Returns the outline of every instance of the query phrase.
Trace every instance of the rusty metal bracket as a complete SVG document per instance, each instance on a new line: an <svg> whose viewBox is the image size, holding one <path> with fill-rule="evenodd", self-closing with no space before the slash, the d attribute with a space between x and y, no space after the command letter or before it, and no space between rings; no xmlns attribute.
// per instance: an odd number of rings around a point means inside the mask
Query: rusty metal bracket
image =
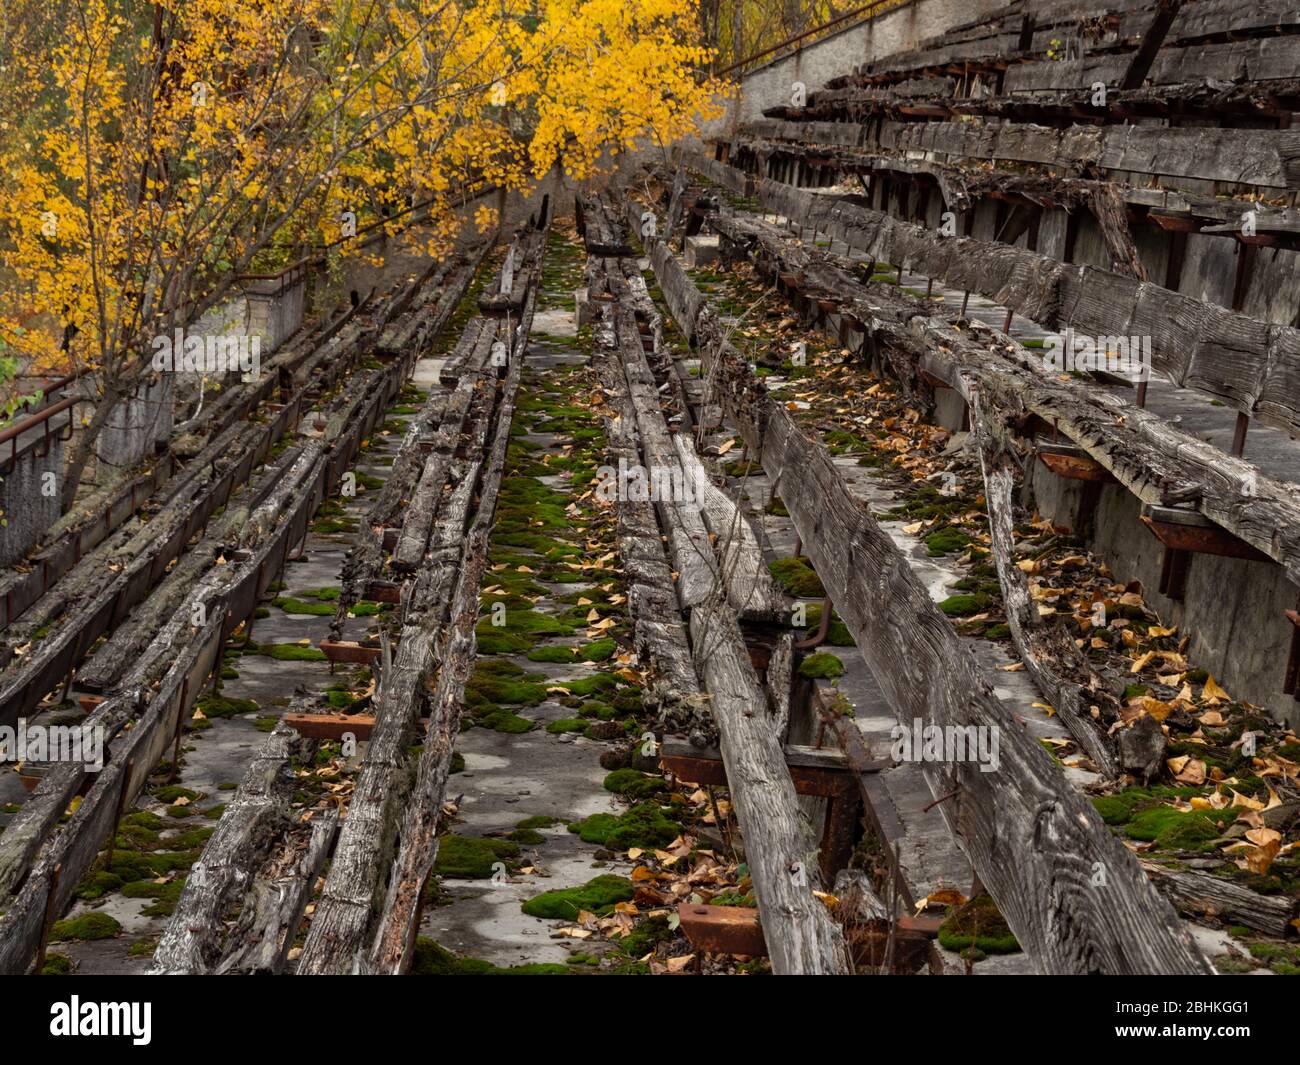
<svg viewBox="0 0 1300 1065"><path fill-rule="evenodd" d="M1143 504L1141 520L1164 546L1175 551L1191 554L1204 554L1258 561L1272 561L1268 556L1196 511L1181 507L1162 506L1155 504Z"/></svg>
<svg viewBox="0 0 1300 1065"><path fill-rule="evenodd" d="M1289 656L1285 674L1283 692L1293 696L1300 702L1300 602L1295 610L1288 610L1284 612L1286 617L1293 625L1293 631Z"/></svg>
<svg viewBox="0 0 1300 1065"><path fill-rule="evenodd" d="M371 665L380 660L382 648L378 645L371 646L349 641L338 641L322 640L319 644L320 649L331 663L358 663Z"/></svg>

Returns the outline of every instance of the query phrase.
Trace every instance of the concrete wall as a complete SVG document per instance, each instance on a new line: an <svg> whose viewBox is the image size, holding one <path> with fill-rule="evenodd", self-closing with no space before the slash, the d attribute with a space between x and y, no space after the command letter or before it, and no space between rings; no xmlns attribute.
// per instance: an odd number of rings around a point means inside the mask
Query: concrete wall
<svg viewBox="0 0 1300 1065"><path fill-rule="evenodd" d="M821 39L798 51L758 67L743 78L737 95L726 101L727 115L706 127L706 137L732 132L738 124L762 117L762 109L790 103L793 82L804 82L809 93L823 87L828 80L850 72L854 67L875 58L915 48L922 39L943 33L951 27L973 21L983 14L1007 7L1007 0L916 0Z"/></svg>
<svg viewBox="0 0 1300 1065"><path fill-rule="evenodd" d="M154 380L141 383L134 395L121 401L110 415L95 442L96 463L96 480L102 484L138 462L169 436L174 422L173 404L175 374L162 372Z"/></svg>
<svg viewBox="0 0 1300 1065"><path fill-rule="evenodd" d="M0 509L4 524L0 528L0 565L7 565L21 558L47 531L60 516L60 498L64 442L53 436L47 446L39 445L19 454L15 462L0 472ZM53 481L43 481L44 476L53 473ZM48 492L51 484L54 493Z"/></svg>

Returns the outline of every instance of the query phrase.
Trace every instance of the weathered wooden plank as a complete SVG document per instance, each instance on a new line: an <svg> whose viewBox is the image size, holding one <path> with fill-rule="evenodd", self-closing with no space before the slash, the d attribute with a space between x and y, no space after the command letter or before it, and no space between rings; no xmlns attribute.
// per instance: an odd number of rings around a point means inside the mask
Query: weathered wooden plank
<svg viewBox="0 0 1300 1065"><path fill-rule="evenodd" d="M767 181L760 184L760 199L767 208L834 236L882 261L910 262L914 268L993 299L1051 329L1069 326L1092 337L1151 337L1151 364L1179 384L1191 384L1293 432L1300 432L1300 421L1287 421L1287 412L1300 408L1298 357L1300 330L1287 326L1271 326L1249 316L1211 305L1151 284L1088 267L1067 265L1026 250L966 238L946 237L852 203Z"/></svg>
<svg viewBox="0 0 1300 1065"><path fill-rule="evenodd" d="M1220 877L1211 876L1192 870L1177 870L1144 860L1141 866L1162 894L1168 898L1179 911L1197 917L1209 917L1243 925L1269 935L1286 936L1291 928L1291 922L1297 914L1297 900L1290 895L1265 896Z"/></svg>
<svg viewBox="0 0 1300 1065"><path fill-rule="evenodd" d="M255 872L289 824L290 804L296 781L291 762L294 747L304 742L295 731L281 721L263 743L222 814L199 859L192 866L175 909L154 951L152 974L200 974L209 972L222 956L225 927L222 919L227 906L243 897Z"/></svg>
<svg viewBox="0 0 1300 1065"><path fill-rule="evenodd" d="M616 502L618 549L628 584L629 607L638 655L650 668L651 680L648 694L664 715L675 718L681 709L698 703L699 685L677 599L676 590L655 514L648 501L627 499ZM632 467L641 463L636 441L636 417L619 359L613 320L603 315L594 328L594 358L600 372L606 400L606 445L607 475L615 475L621 466Z"/></svg>
<svg viewBox="0 0 1300 1065"><path fill-rule="evenodd" d="M1210 972L1209 967L1166 902L1157 897L1131 854L1114 838L1087 801L1070 787L1034 738L1009 718L973 658L887 535L846 489L823 446L808 439L781 405L771 401L745 361L711 337L702 348L727 409L770 475L789 471L782 496L811 559L901 722L963 729L972 725L995 729L1000 738L999 771L984 774L973 761L927 762L922 768L945 817L1036 967L1045 972ZM1106 890L1097 889L1096 870L1105 869Z"/></svg>
<svg viewBox="0 0 1300 1065"><path fill-rule="evenodd" d="M975 391L971 420L979 443L992 550L1002 592L1005 613L1017 653L1037 685L1055 709L1060 720L1105 777L1116 778L1120 768L1113 743L1089 706L1107 707L1107 720L1118 719L1118 704L1075 645L1072 637L1058 626L1042 619L1031 596L1027 579L1017 567L1014 556L1014 464L1008 455L1010 431L981 392Z"/></svg>
<svg viewBox="0 0 1300 1065"><path fill-rule="evenodd" d="M913 353L893 364L918 363L961 389L967 389L966 375L990 375L999 395L1018 394L1026 410L1053 424L1145 502L1159 502L1174 496L1192 499L1204 515L1286 567L1290 579L1300 584L1300 503L1286 485L1262 475L1254 466L1168 424L1164 419L1103 390L1086 388L1045 371L1041 358L976 324L961 332L932 319L933 306L888 286L870 286L871 292L825 254L768 225L749 220L738 240L761 240L764 254L789 275L800 276L809 262L818 262L822 277L815 291L833 293L861 326L901 353ZM1281 351L1277 338L1283 327L1274 327L1272 345ZM968 333L980 333L981 343L972 347ZM908 328L900 329L889 320L908 322Z"/></svg>
<svg viewBox="0 0 1300 1065"><path fill-rule="evenodd" d="M339 820L337 811L329 810L313 818L308 831L286 841L286 851L260 870L246 895L239 915L227 934L228 951L215 968L216 973L278 974L284 970L297 930L321 872L337 837Z"/></svg>
<svg viewBox="0 0 1300 1065"><path fill-rule="evenodd" d="M496 430L486 459L477 512L465 543L450 612L450 626L439 659L439 675L430 703L429 723L424 736L415 785L406 807L399 835L401 841L378 922L365 960L369 971L394 975L408 970L414 953L421 896L438 854L437 832L463 706L465 687L474 671L481 585L486 566L493 519L503 473L526 345L515 345L496 418Z"/></svg>

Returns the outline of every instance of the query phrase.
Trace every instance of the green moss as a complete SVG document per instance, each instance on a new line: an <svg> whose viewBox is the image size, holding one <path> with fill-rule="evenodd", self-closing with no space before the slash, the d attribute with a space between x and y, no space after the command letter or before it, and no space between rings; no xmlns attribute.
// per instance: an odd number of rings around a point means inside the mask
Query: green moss
<svg viewBox="0 0 1300 1065"><path fill-rule="evenodd" d="M981 613L987 610L991 604L988 596L981 593L972 594L960 593L949 597L939 602L938 607L946 615L952 617L966 617Z"/></svg>
<svg viewBox="0 0 1300 1065"><path fill-rule="evenodd" d="M200 847L207 842L216 829L209 827L191 829L167 840L169 847L179 850L187 850Z"/></svg>
<svg viewBox="0 0 1300 1065"><path fill-rule="evenodd" d="M477 652L482 655L496 655L524 653L530 649L535 640L515 634L507 633L497 627L486 631L481 624L477 631Z"/></svg>
<svg viewBox="0 0 1300 1065"><path fill-rule="evenodd" d="M840 676L846 671L841 659L829 652L821 652L809 656L802 661L799 670L799 676L811 679L830 679Z"/></svg>
<svg viewBox="0 0 1300 1065"><path fill-rule="evenodd" d="M799 598L824 598L826 593L821 581L806 558L779 559L769 564L769 569L773 577L785 590L789 595Z"/></svg>
<svg viewBox="0 0 1300 1065"><path fill-rule="evenodd" d="M412 975L451 976L482 975L569 975L568 966L561 964L534 964L508 968L500 968L484 960L458 956L442 947L430 938L418 937L410 971Z"/></svg>
<svg viewBox="0 0 1300 1065"><path fill-rule="evenodd" d="M332 535L350 531L356 528L356 523L350 520L329 518L331 519L321 519L313 522L310 527L311 531L319 535ZM387 464L391 464L391 458Z"/></svg>
<svg viewBox="0 0 1300 1065"><path fill-rule="evenodd" d="M617 646L616 641L610 638L593 641L585 645L581 650L580 657L589 662L601 662L609 660L615 653Z"/></svg>
<svg viewBox="0 0 1300 1065"><path fill-rule="evenodd" d="M681 833L678 824L667 817L656 803L643 802L620 815L600 813L569 825L569 831L578 834L583 841L619 851L635 847L650 848L665 847Z"/></svg>
<svg viewBox="0 0 1300 1065"><path fill-rule="evenodd" d="M208 695L198 699L197 708L209 719L226 718L255 712L261 708L254 700L228 698L223 696L213 695Z"/></svg>
<svg viewBox="0 0 1300 1065"><path fill-rule="evenodd" d="M575 719L561 719L550 722L545 727L547 732L552 734L573 733L586 733L588 722L580 718Z"/></svg>
<svg viewBox="0 0 1300 1065"><path fill-rule="evenodd" d="M599 955L583 953L579 952L571 955L566 959L566 964L571 965L584 965L594 967L600 965L601 959Z"/></svg>
<svg viewBox="0 0 1300 1065"><path fill-rule="evenodd" d="M492 625L492 618L485 618L479 625L476 631L481 636L487 634L494 630L516 635L541 636L563 636L572 634L574 628L551 616L532 609L506 609L503 626Z"/></svg>
<svg viewBox="0 0 1300 1065"><path fill-rule="evenodd" d="M460 879L485 879L492 876L494 863L501 862L511 863L519 855L519 846L507 840L462 836L454 833L440 837L437 859L433 870L436 875Z"/></svg>
<svg viewBox="0 0 1300 1065"><path fill-rule="evenodd" d="M529 845L539 845L545 842L545 837L539 832L533 829L516 829L509 833L507 838L512 841L520 844Z"/></svg>
<svg viewBox="0 0 1300 1065"><path fill-rule="evenodd" d="M960 951L972 948L984 954L1010 953L1020 950L1019 945L991 897L982 894L951 910L947 919L940 927L938 938L941 945L947 950Z"/></svg>
<svg viewBox="0 0 1300 1065"><path fill-rule="evenodd" d="M584 697L595 694L612 691L620 686L620 680L611 674L605 673L596 673L587 677L559 682L556 686L564 688L575 696Z"/></svg>
<svg viewBox="0 0 1300 1065"><path fill-rule="evenodd" d="M1134 815L1125 828L1125 834L1134 839L1154 842L1160 849L1207 850L1209 841L1216 839L1236 815L1235 808L1223 811L1199 811L1182 812L1169 806L1159 805L1141 810Z"/></svg>
<svg viewBox="0 0 1300 1065"><path fill-rule="evenodd" d="M617 941L620 949L630 958L640 958L653 951L659 943L671 939L675 932L670 928L666 916L656 915L638 923L629 934Z"/></svg>
<svg viewBox="0 0 1300 1065"><path fill-rule="evenodd" d="M477 703L536 705L546 700L546 687L509 662L479 662L473 676L465 688L472 694L471 704Z"/></svg>
<svg viewBox="0 0 1300 1065"><path fill-rule="evenodd" d="M634 800L644 799L663 791L666 786L662 778L644 773L632 768L625 768L612 771L604 779L603 786L607 790Z"/></svg>
<svg viewBox="0 0 1300 1065"><path fill-rule="evenodd" d="M74 893L77 898L89 901L98 899L109 893L118 889L123 883L122 878L110 872L100 870L91 873L79 883Z"/></svg>
<svg viewBox="0 0 1300 1065"><path fill-rule="evenodd" d="M71 974L72 968L72 959L66 955L55 953L47 953L44 963L39 975L46 976L58 976Z"/></svg>
<svg viewBox="0 0 1300 1065"><path fill-rule="evenodd" d="M292 598L276 598L272 604L288 614L296 615L333 616L335 612L335 606L325 602L313 602Z"/></svg>
<svg viewBox="0 0 1300 1065"><path fill-rule="evenodd" d="M202 797L201 793L178 785L167 785L153 791L152 795L155 800L161 803L170 805L175 803L178 799L183 798L192 801L196 801ZM148 825L145 827L163 827L164 823L153 814L157 825ZM145 824L143 821L135 821L131 823Z"/></svg>
<svg viewBox="0 0 1300 1065"><path fill-rule="evenodd" d="M1117 796L1099 796L1092 798L1093 805L1106 824L1115 825L1126 823L1129 819L1132 813L1130 805Z"/></svg>
<svg viewBox="0 0 1300 1065"><path fill-rule="evenodd" d="M925 537L927 555L936 557L954 553L966 547L972 542L970 536L962 530L954 527L950 527L936 531Z"/></svg>
<svg viewBox="0 0 1300 1065"><path fill-rule="evenodd" d="M606 721L613 720L620 712L616 707L602 701L589 701L582 704L579 710L580 717L593 717L599 720Z"/></svg>
<svg viewBox="0 0 1300 1065"><path fill-rule="evenodd" d="M603 917L612 911L615 903L632 900L634 889L632 882L626 878L604 873L581 886L547 892L523 903L521 908L525 914L542 919L574 919L584 910Z"/></svg>
<svg viewBox="0 0 1300 1065"><path fill-rule="evenodd" d="M254 652L250 649L247 653L254 653L272 658L278 661L326 661L326 656L319 648L297 644L274 643L259 645Z"/></svg>
<svg viewBox="0 0 1300 1065"><path fill-rule="evenodd" d="M833 610L826 638L826 643L832 646L854 646L855 642L847 627ZM804 623L806 627L806 635L811 636L816 632L820 625L822 612L822 604L813 604L806 607L804 615Z"/></svg>
<svg viewBox="0 0 1300 1065"><path fill-rule="evenodd" d="M527 655L528 660L535 662L558 663L570 663L578 660L579 647L567 645L547 645L530 650Z"/></svg>
<svg viewBox="0 0 1300 1065"><path fill-rule="evenodd" d="M862 439L850 432L836 429L824 434L823 439L827 447L828 452L833 455L839 455L846 452L866 450L868 446Z"/></svg>
<svg viewBox="0 0 1300 1065"><path fill-rule="evenodd" d="M152 956L157 946L157 939L143 939L132 943L128 949L128 956L132 958Z"/></svg>
<svg viewBox="0 0 1300 1065"><path fill-rule="evenodd" d="M521 717L510 710L495 710L480 717L475 718L475 722L482 727L510 734L519 734L529 731L535 726L535 722Z"/></svg>
<svg viewBox="0 0 1300 1065"><path fill-rule="evenodd" d="M50 941L83 940L97 940L115 937L121 930L121 924L110 915L100 912L91 912L78 917L55 922L50 933Z"/></svg>
<svg viewBox="0 0 1300 1065"><path fill-rule="evenodd" d="M183 878L159 884L151 880L140 880L123 885L121 892L124 896L131 898L149 898L155 900L152 904L141 911L144 916L171 916L174 912L185 883Z"/></svg>
<svg viewBox="0 0 1300 1065"><path fill-rule="evenodd" d="M560 818L544 815L534 815L520 821L515 825L516 829L523 830L535 829L551 827L562 822Z"/></svg>
<svg viewBox="0 0 1300 1065"><path fill-rule="evenodd" d="M274 716L263 716L257 718L254 723L257 730L261 732L268 733L272 732L275 728L279 721L279 718Z"/></svg>

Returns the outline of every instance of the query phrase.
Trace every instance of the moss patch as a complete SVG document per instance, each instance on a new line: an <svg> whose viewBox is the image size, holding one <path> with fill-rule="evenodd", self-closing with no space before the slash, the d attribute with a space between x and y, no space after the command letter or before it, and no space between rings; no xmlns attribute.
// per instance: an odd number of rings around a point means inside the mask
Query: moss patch
<svg viewBox="0 0 1300 1065"><path fill-rule="evenodd" d="M61 920L54 923L50 936L51 941L82 940L97 940L115 937L121 930L121 924L110 915L99 912L93 912L74 918Z"/></svg>
<svg viewBox="0 0 1300 1065"><path fill-rule="evenodd" d="M455 955L432 940L424 937L418 937L410 971L412 975L451 976L474 975L568 975L569 969L565 964L534 964L508 968L498 967L487 961Z"/></svg>
<svg viewBox="0 0 1300 1065"><path fill-rule="evenodd" d="M196 706L208 719L226 718L259 711L260 706L252 700L227 698L223 696L209 695L199 699Z"/></svg>
<svg viewBox="0 0 1300 1065"><path fill-rule="evenodd" d="M576 833L584 841L620 851L635 847L652 848L668 846L680 832L679 826L667 817L655 803L639 803L621 815L607 814L596 814L568 826L570 831Z"/></svg>
<svg viewBox="0 0 1300 1065"><path fill-rule="evenodd" d="M827 632L826 643L835 646L842 646L846 647L855 645L854 639L839 615L833 611ZM804 615L804 623L806 627L806 635L810 637L815 634L821 624L822 604L814 604L806 607Z"/></svg>
<svg viewBox="0 0 1300 1065"><path fill-rule="evenodd" d="M245 650L245 654L257 654L269 657L277 661L325 661L327 656L318 648L298 644L276 643L257 645L255 649L251 646Z"/></svg>
<svg viewBox="0 0 1300 1065"><path fill-rule="evenodd" d="M769 564L769 569L774 579L792 596L799 598L824 598L826 593L821 581L806 558L779 559Z"/></svg>
<svg viewBox="0 0 1300 1065"><path fill-rule="evenodd" d="M984 954L1010 953L1020 950L1019 945L991 897L982 894L953 909L939 930L938 937L940 943L946 950L963 951L971 948Z"/></svg>
<svg viewBox="0 0 1300 1065"><path fill-rule="evenodd" d="M968 546L972 542L970 536L962 530L954 527L950 527L934 532L924 538L928 555L934 557L955 553Z"/></svg>
<svg viewBox="0 0 1300 1065"><path fill-rule="evenodd" d="M611 912L616 903L631 900L635 889L629 879L605 873L578 887L546 892L521 904L524 914L543 919L575 919L581 911L589 911L601 917Z"/></svg>
<svg viewBox="0 0 1300 1065"><path fill-rule="evenodd" d="M604 779L603 786L607 790L634 800L647 798L664 790L666 786L662 778L630 768L623 768L611 772Z"/></svg>
<svg viewBox="0 0 1300 1065"><path fill-rule="evenodd" d="M509 863L519 855L519 848L516 844L505 840L462 836L454 833L440 837L437 859L433 870L436 875L460 879L485 879L493 875L493 866L498 862Z"/></svg>
<svg viewBox="0 0 1300 1065"><path fill-rule="evenodd" d="M1221 832L1236 816L1235 810L1182 812L1167 806L1154 806L1137 813L1126 826L1125 834L1134 839L1154 842L1159 849L1208 850L1210 841L1217 838Z"/></svg>
<svg viewBox="0 0 1300 1065"><path fill-rule="evenodd" d="M948 597L938 603L939 609L946 615L952 617L966 617L984 612L990 605L990 600L988 596L981 593L968 594L962 593Z"/></svg>
<svg viewBox="0 0 1300 1065"><path fill-rule="evenodd" d="M802 661L799 670L799 676L811 679L830 679L840 676L846 671L841 659L829 652L821 652L809 656Z"/></svg>

